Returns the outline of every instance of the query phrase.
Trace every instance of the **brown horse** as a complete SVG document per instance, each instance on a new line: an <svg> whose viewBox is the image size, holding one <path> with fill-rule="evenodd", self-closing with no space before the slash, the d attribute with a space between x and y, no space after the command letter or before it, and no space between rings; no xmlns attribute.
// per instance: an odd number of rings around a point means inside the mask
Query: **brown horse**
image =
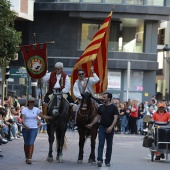
<svg viewBox="0 0 170 170"><path fill-rule="evenodd" d="M92 99L90 94L86 92L87 93L84 93L80 106L80 107L77 113L77 117L76 120L78 128L79 138L79 152L78 159L77 163L81 164L83 160L84 146L85 141L88 136L88 132L90 134L91 138L91 152L88 161L89 163L96 164L95 155L95 146L98 128L98 124L96 124L90 129L86 128L86 125L92 122L95 117L97 114L97 109L96 109L94 101Z"/></svg>

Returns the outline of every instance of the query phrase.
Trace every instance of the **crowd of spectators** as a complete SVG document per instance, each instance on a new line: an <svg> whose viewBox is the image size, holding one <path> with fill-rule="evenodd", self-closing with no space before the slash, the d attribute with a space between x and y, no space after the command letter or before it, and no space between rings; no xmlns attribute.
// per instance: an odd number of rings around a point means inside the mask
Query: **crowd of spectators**
<svg viewBox="0 0 170 170"><path fill-rule="evenodd" d="M144 134L144 133L147 128L147 122L149 121L148 117L151 118L153 113L158 110L157 109L157 101L154 95L150 100L149 102L145 101L146 102L140 102L140 104L138 100L133 100L129 99L128 101L122 102L117 98L112 98L112 103L116 106L117 106L119 113L119 118L117 123L115 127L115 132L121 134ZM26 106L21 106L18 100L19 99L17 96L13 97L7 95L4 99L4 107L0 106L0 108L5 108L5 112L0 112L0 145L8 143L9 141L18 140L22 137L22 124L21 113L22 109ZM47 128L46 123L44 119L38 117L37 122L39 126L39 132L43 133L47 133ZM167 111L170 112L170 102L165 102L167 107L166 108ZM4 157L0 153L0 158ZM24 94L22 97L26 97ZM147 118L147 121L144 120Z"/></svg>
<svg viewBox="0 0 170 170"><path fill-rule="evenodd" d="M118 98L114 99L112 99L112 103L117 106L117 107L119 111L119 120L115 128L115 132L123 134L144 134L145 132L148 128L148 122L149 122L151 118L153 113L157 111L157 101L154 95L150 100L149 102L145 101L146 102L140 102L137 100L132 100L130 99L126 102L121 102ZM169 113L170 110L169 103L165 102L167 107L166 108L166 109Z"/></svg>

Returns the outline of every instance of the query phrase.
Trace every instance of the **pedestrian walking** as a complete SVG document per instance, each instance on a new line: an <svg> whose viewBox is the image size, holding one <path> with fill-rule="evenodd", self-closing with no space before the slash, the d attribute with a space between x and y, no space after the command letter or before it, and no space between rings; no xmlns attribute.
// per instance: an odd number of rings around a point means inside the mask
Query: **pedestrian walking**
<svg viewBox="0 0 170 170"><path fill-rule="evenodd" d="M32 164L32 156L34 148L34 142L36 138L38 130L37 116L39 116L45 119L52 119L52 117L43 115L40 109L36 107L34 107L35 101L36 100L32 97L31 96L28 100L28 102L27 107L23 108L21 113L22 115L22 121L23 127L22 132L24 140L24 150L26 159L26 163L28 164Z"/></svg>
<svg viewBox="0 0 170 170"><path fill-rule="evenodd" d="M97 157L98 162L97 164L99 168L100 166L101 168L103 161L103 152L105 141L106 139L107 144L105 164L108 167L110 167L110 163L112 152L112 148L114 132L114 127L117 121L119 113L117 108L116 106L112 104L111 99L112 101L112 94L107 92L103 94L103 100L104 104L99 107L98 110L98 114L91 123L86 126L89 128L90 128L96 123L100 120L99 125L98 140L99 138L98 153L98 159Z"/></svg>

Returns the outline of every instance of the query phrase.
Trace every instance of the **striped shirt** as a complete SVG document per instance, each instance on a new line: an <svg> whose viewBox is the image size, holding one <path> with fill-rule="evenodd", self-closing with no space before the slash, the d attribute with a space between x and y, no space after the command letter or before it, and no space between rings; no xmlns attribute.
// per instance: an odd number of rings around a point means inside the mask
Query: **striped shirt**
<svg viewBox="0 0 170 170"><path fill-rule="evenodd" d="M152 116L151 122L155 124L154 125L160 126L164 126L168 125L168 124L170 121L170 113L168 112L161 113L157 112L155 112Z"/></svg>

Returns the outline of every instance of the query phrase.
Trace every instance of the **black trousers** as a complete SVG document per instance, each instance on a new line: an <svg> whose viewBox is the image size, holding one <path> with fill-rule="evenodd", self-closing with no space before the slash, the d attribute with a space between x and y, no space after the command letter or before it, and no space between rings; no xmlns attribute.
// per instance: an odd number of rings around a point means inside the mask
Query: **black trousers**
<svg viewBox="0 0 170 170"><path fill-rule="evenodd" d="M129 122L131 134L137 134L137 123L136 125L137 121L137 118L135 117L131 117L130 115L129 120Z"/></svg>

